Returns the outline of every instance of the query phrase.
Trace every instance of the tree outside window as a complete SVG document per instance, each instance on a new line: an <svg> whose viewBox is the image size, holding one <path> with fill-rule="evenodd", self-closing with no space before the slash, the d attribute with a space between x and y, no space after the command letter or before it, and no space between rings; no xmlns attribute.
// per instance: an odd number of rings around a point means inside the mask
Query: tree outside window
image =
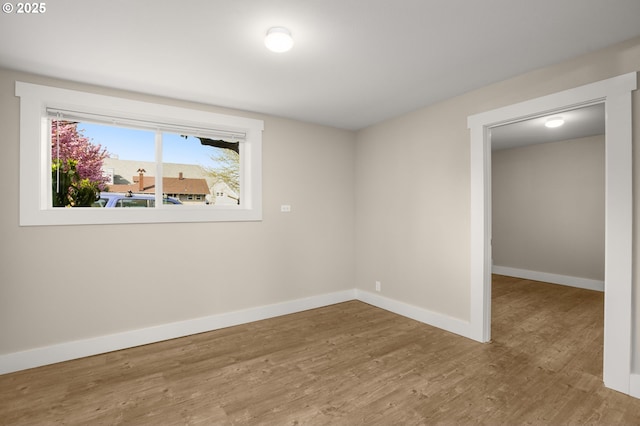
<svg viewBox="0 0 640 426"><path fill-rule="evenodd" d="M108 178L104 176L102 169L104 159L108 157L108 152L99 144L94 144L77 129L78 122L52 120L51 131L51 147L52 197L53 207L89 207L97 199L99 192L105 189Z"/></svg>

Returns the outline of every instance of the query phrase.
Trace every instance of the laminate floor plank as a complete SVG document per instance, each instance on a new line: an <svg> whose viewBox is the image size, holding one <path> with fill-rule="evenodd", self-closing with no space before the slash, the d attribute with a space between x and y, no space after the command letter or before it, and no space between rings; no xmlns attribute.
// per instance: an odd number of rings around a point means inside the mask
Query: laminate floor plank
<svg viewBox="0 0 640 426"><path fill-rule="evenodd" d="M449 424L525 425L640 424L640 401L602 386L603 329L603 293L501 276L494 276L492 310L492 343L481 344L362 303L354 301L201 334L0 376L0 425L420 425Z"/></svg>

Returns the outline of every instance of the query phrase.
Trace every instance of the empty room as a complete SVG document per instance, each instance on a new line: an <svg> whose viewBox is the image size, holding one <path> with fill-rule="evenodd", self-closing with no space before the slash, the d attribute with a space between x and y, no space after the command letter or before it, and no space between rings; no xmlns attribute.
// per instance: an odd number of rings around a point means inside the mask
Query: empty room
<svg viewBox="0 0 640 426"><path fill-rule="evenodd" d="M4 2L0 16L0 128L3 132L0 294L0 425L83 424L391 425L396 424L640 424L639 263L640 96L637 91L640 56L640 1L569 0L561 2L369 0L339 1L132 1L61 0L35 3ZM595 110L596 120L577 113ZM552 119L562 119L562 126L549 128Z"/></svg>

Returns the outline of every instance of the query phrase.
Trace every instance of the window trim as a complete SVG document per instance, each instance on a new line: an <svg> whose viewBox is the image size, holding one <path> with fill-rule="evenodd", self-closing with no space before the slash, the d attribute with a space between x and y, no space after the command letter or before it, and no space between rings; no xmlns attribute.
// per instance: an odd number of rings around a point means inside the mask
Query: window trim
<svg viewBox="0 0 640 426"><path fill-rule="evenodd" d="M262 135L264 121L204 111L59 88L16 81L16 94L20 99L20 226L96 224L208 222L233 221L262 221ZM241 202L239 206L183 206L179 209L157 207L152 209L126 209L52 208L47 202L51 176L46 170L50 163L48 142L49 132L47 109L60 109L153 122L165 123L169 126L200 127L214 131L245 134L245 139L241 143Z"/></svg>

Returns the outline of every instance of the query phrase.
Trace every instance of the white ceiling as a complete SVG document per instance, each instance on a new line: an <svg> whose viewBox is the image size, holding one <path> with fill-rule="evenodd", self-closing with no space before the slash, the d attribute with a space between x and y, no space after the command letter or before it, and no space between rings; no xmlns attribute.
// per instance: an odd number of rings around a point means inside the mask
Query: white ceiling
<svg viewBox="0 0 640 426"><path fill-rule="evenodd" d="M605 112L604 103L591 106L560 112L502 126L491 129L491 144L492 150L496 150L520 147L535 144L553 142L605 134ZM551 117L561 117L566 122L561 127L553 128L546 128L544 123Z"/></svg>
<svg viewBox="0 0 640 426"><path fill-rule="evenodd" d="M54 0L46 2L46 12L39 15L0 14L0 66L76 81L269 114L348 129L357 129L522 73L611 45L640 35L640 0L196 0ZM293 34L296 46L289 53L277 54L265 50L262 37L271 26L287 26Z"/></svg>

